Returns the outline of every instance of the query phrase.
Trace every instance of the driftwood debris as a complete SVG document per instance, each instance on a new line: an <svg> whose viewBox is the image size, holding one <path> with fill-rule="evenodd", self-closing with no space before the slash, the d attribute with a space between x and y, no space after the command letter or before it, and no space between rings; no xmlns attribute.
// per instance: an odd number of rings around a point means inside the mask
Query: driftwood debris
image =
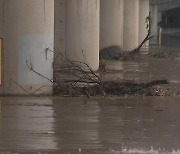
<svg viewBox="0 0 180 154"><path fill-rule="evenodd" d="M153 81L145 83L136 83L132 81L116 82L112 81L108 82L103 82L103 89L107 96L123 96L127 94L130 95L134 96L135 95L148 95L152 94L152 90L154 86L159 85L169 84L167 80L156 80L154 81ZM102 94L98 85L96 85L84 88L85 87L68 87L64 85L64 87L62 87L58 90L56 94L59 95L77 96L82 95L86 95L88 98L92 96L101 96Z"/></svg>
<svg viewBox="0 0 180 154"><path fill-rule="evenodd" d="M74 61L67 58L61 54L59 52L59 55L58 55L60 59L57 61L54 61L54 92L58 91L59 88L60 92L62 89L71 89L71 90L70 94L72 91L72 89L77 89L75 90L81 89L81 93L82 93L89 97L88 90L87 92L88 87L93 87L91 86L97 85L98 86L100 90L102 95L105 95L105 93L103 89L103 84L97 72L93 71L89 65L85 62L79 61Z"/></svg>
<svg viewBox="0 0 180 154"><path fill-rule="evenodd" d="M91 96L95 96L99 95L103 96L108 95L116 95L120 96L128 94L129 95L145 95L149 93L153 90L148 88L150 88L156 85L168 84L168 80L157 80L146 83L139 83L139 84L132 81L116 82L112 81L108 82L105 81L103 82L98 74L98 72L93 71L89 65L87 63L79 61L73 61L67 58L61 54L59 52L58 57L56 57L53 63L54 73L54 78L50 79L44 76L35 70L31 62L27 63L29 70L46 79L50 82L53 83L54 94L56 95L67 96L73 96L86 95L89 99Z"/></svg>

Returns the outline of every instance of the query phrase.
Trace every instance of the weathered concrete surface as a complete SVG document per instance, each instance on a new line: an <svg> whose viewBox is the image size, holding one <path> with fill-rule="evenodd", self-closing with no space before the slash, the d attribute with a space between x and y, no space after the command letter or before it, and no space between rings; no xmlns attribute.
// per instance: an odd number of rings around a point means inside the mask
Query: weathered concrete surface
<svg viewBox="0 0 180 154"><path fill-rule="evenodd" d="M101 0L100 5L100 49L111 46L115 45L121 47L122 49L123 43L123 18L124 4L124 0Z"/></svg>
<svg viewBox="0 0 180 154"><path fill-rule="evenodd" d="M123 31L124 29L123 36L123 48L125 51L129 51L134 49L138 46L139 40L139 0L125 0L124 3L124 16Z"/></svg>
<svg viewBox="0 0 180 154"><path fill-rule="evenodd" d="M146 19L149 15L149 0L137 0L133 1L129 0L114 0L110 1L108 0L104 0L99 4L101 4L100 11L100 49L103 49L104 47L115 46L113 45L118 46L124 50L125 51L131 50L137 47L147 35L146 23ZM149 43L147 43L143 46L147 47Z"/></svg>
<svg viewBox="0 0 180 154"><path fill-rule="evenodd" d="M63 54L66 57L72 60L83 61L87 62L89 65L93 70L97 70L99 66L99 25L100 21L99 17L100 1L98 0L82 0L84 1L78 0L77 1L71 0L55 0L55 52L56 50L55 57L59 53Z"/></svg>
<svg viewBox="0 0 180 154"><path fill-rule="evenodd" d="M19 84L27 90L31 91L44 85L51 85L44 79L36 74L32 72L27 68L26 61L31 62L35 70L41 73L51 79L53 76L52 68L51 66L53 58L53 53L48 53L46 58L46 48L53 49L53 41L54 9L54 5L53 1L49 0L44 1L38 0L18 0L14 1L10 0L8 1L4 1L4 52L4 81L3 94L23 94L24 91L12 81L14 81ZM46 93L51 93L51 88L48 86L43 89Z"/></svg>
<svg viewBox="0 0 180 154"><path fill-rule="evenodd" d="M100 1L98 0L76 0L78 1L70 0L66 0L66 33L65 37L66 41L66 56L72 60L85 61L93 70L97 70L99 66L99 15Z"/></svg>
<svg viewBox="0 0 180 154"><path fill-rule="evenodd" d="M159 15L157 15L161 12L158 11L158 6L156 5L151 5L150 8L151 15L150 13L151 19L151 36L155 36L150 40L150 44L155 45L157 45L158 41L158 21L159 23L161 19L158 18Z"/></svg>

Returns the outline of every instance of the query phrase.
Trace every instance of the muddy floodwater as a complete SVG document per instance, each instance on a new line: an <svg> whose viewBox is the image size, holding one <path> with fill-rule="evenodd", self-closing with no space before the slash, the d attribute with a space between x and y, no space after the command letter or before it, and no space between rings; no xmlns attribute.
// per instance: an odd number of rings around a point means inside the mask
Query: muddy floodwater
<svg viewBox="0 0 180 154"><path fill-rule="evenodd" d="M5 98L1 99L2 107L0 117L0 153L4 154L5 152L18 153L35 153L39 154L52 153L59 154L63 153L67 154L76 153L85 153L89 154L98 153L155 153L180 153L179 148L180 150L180 105L179 98L161 97L130 97L126 98L122 97L110 98L95 98L87 101L86 98Z"/></svg>
<svg viewBox="0 0 180 154"><path fill-rule="evenodd" d="M141 59L134 61L135 60L129 61L105 61L106 67L107 72L106 72L102 74L102 78L105 80L129 80L137 82L148 82L153 80L157 80L166 79L171 83L180 84L180 59L173 60L165 59L150 59L146 58L148 59Z"/></svg>
<svg viewBox="0 0 180 154"><path fill-rule="evenodd" d="M130 96L114 97L96 97L89 99L85 97L74 97L70 98L64 97L8 97L0 98L0 154L86 154L124 154L128 153L133 154L180 154L180 97L145 97L141 96L131 97ZM179 87L180 71L180 60L140 60L142 61L122 62L109 62L108 66L109 70L115 69L116 73L107 73L102 75L105 80L112 79L122 79L133 80L137 82L144 82L159 79L166 79L170 82L171 86L175 86Z"/></svg>

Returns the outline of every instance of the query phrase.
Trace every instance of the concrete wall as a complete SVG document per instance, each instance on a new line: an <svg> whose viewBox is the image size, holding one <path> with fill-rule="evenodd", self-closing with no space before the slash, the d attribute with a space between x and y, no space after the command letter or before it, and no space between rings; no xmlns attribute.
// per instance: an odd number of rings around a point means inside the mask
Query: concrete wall
<svg viewBox="0 0 180 154"><path fill-rule="evenodd" d="M48 86L40 90L50 93L52 88L47 85L51 85L47 80L32 72L27 68L26 61L31 62L35 70L48 77L49 78L53 78L53 73L51 65L53 58L53 53L44 54L47 48L53 49L53 43L54 7L54 2L51 0L6 0L4 6L4 68L4 85L3 89L4 94L26 94L20 87L15 84L15 82L19 84L28 91L32 91L41 86L46 85ZM40 93L42 91L37 91Z"/></svg>
<svg viewBox="0 0 180 154"><path fill-rule="evenodd" d="M66 32L65 37L66 41L66 49L65 53L67 57L73 60L84 61L88 63L93 70L97 70L99 66L99 15L100 1L98 0L66 0Z"/></svg>
<svg viewBox="0 0 180 154"><path fill-rule="evenodd" d="M122 47L123 45L123 18L124 4L124 0L101 0L100 5L100 49L110 46L115 45Z"/></svg>
<svg viewBox="0 0 180 154"><path fill-rule="evenodd" d="M129 51L137 47L139 42L139 0L124 0L124 19L123 28L124 32L123 37L123 48L124 50Z"/></svg>

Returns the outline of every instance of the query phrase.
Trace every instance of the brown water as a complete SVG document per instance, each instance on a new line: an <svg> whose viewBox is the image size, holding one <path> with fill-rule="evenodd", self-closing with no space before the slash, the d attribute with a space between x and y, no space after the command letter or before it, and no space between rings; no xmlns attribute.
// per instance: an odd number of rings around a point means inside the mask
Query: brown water
<svg viewBox="0 0 180 154"><path fill-rule="evenodd" d="M6 152L19 153L56 153L68 153L86 153L90 154L97 153L166 153L180 153L179 148L180 150L180 102L178 97L142 97L114 98L95 98L87 101L85 98L1 98L2 107L2 111L0 115L0 153Z"/></svg>
<svg viewBox="0 0 180 154"><path fill-rule="evenodd" d="M36 154L78 154L122 154L130 153L137 154L180 154L180 97L119 97L93 98L88 100L84 97L74 98L55 98L46 97L40 98L26 97L24 98L20 97L0 98L1 103L0 124L0 154L18 154L20 153L27 154L31 153ZM128 62L108 62L108 68L118 70L114 73L103 74L103 78L106 80L112 79L117 80L122 79L133 80L137 82L146 82L157 79L168 79L172 86L179 88L180 74L180 62L177 60L152 60L144 60Z"/></svg>
<svg viewBox="0 0 180 154"><path fill-rule="evenodd" d="M106 69L109 70L114 70L117 72L103 73L102 76L104 79L105 80L113 80L111 79L118 80L131 80L137 82L148 82L154 80L166 79L171 83L180 83L180 60L176 60L158 59L139 59L141 60L131 61L123 61L125 62L119 61L107 61L105 62L107 66Z"/></svg>

